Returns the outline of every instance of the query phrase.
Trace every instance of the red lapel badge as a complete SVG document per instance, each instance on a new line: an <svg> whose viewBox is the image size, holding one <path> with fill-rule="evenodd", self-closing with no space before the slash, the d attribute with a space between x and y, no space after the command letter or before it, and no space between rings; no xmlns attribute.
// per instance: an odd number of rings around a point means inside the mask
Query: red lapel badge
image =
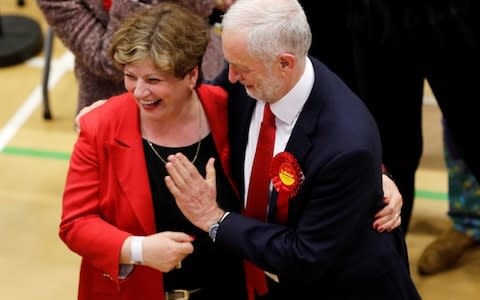
<svg viewBox="0 0 480 300"><path fill-rule="evenodd" d="M273 185L278 194L276 213L276 221L281 224L286 224L288 217L288 205L289 199L295 196L298 192L300 186L304 180L304 176L296 159L290 152L280 152L273 158L271 166L271 176Z"/></svg>

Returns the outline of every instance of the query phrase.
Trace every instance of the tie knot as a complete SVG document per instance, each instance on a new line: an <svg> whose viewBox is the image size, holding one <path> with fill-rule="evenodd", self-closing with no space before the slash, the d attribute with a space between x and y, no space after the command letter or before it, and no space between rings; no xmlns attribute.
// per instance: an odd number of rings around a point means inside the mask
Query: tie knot
<svg viewBox="0 0 480 300"><path fill-rule="evenodd" d="M271 125L275 126L275 116L271 110L270 107L269 103L266 103L264 107L263 122L264 122Z"/></svg>

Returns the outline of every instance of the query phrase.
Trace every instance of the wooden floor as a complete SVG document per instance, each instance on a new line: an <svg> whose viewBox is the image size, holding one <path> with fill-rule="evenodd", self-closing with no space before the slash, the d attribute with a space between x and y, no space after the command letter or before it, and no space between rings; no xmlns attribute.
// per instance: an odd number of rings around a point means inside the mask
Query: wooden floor
<svg viewBox="0 0 480 300"><path fill-rule="evenodd" d="M77 86L72 70L72 55L55 39L53 62L50 77L51 88L50 93L53 120L47 121L43 119L41 90L43 57L42 53L22 64L0 68L0 82L2 93L2 107L0 111L0 217L0 264L2 268L0 275L0 291L2 299L29 300L72 300L76 298L79 257L68 250L58 237L61 199L69 156L75 137L72 125L76 103ZM430 277L419 276L416 271L419 255L425 246L449 225L449 220L446 216L447 205L446 196L446 178L440 129L440 114L435 104L425 104L424 109L425 151L417 178L417 195L410 232L407 238L413 279L425 300L480 299L480 252L478 248L467 253L454 270ZM26 0L27 5L21 8L16 6L16 0L0 0L0 15L26 15L38 21L45 31L46 25L34 0ZM427 86L426 99L432 98Z"/></svg>

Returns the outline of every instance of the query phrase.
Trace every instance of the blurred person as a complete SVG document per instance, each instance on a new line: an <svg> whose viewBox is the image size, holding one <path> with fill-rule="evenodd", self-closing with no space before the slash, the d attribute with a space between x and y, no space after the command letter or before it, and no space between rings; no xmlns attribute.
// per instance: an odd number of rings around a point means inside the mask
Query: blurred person
<svg viewBox="0 0 480 300"><path fill-rule="evenodd" d="M448 215L452 222L452 228L447 229L446 231L434 240L425 248L419 259L418 268L419 273L425 275L432 275L453 268L466 251L480 242L480 185L468 168L462 159L445 122L443 122L445 155L445 159L448 175L448 194L449 208Z"/></svg>
<svg viewBox="0 0 480 300"><path fill-rule="evenodd" d="M254 264L254 268L246 268L249 299L298 299L316 297L328 299L421 299L409 275L407 251L403 235L398 228L381 235L370 226L375 213L385 205L383 201L380 137L374 120L360 99L333 73L319 61L307 55L311 41L311 33L304 11L296 0L237 0L223 16L222 45L228 68L216 81L229 91L229 124L234 179L240 183L241 194L245 202L242 214L220 208L216 202L216 170L213 159L208 161L205 179L183 154L170 155L168 159L166 183L181 210L190 221L211 236L215 243ZM256 156L257 140L263 140L263 128L270 109L275 123L274 144L270 157L259 161ZM261 192L249 189L258 182L255 169L263 163L272 164L265 186L273 189L268 191L263 214L250 213L250 206L261 203Z"/></svg>
<svg viewBox="0 0 480 300"><path fill-rule="evenodd" d="M479 43L480 18L479 20L479 2L470 0L412 0L400 1L371 0L367 1L350 1L349 14L352 31L355 71L357 75L358 93L373 115L380 130L383 152L383 161L388 171L393 177L403 197L402 218L402 230L407 234L414 205L415 177L423 150L422 121L422 105L424 82L428 81L457 147L458 153L478 181L480 177L480 146L473 137L477 135L475 100L479 78L476 71L480 68Z"/></svg>
<svg viewBox="0 0 480 300"><path fill-rule="evenodd" d="M78 96L77 111L99 99L105 99L126 92L122 79L122 73L115 66L108 53L112 34L116 31L123 19L131 13L139 9L153 6L167 1L162 0L56 0L37 0L38 5L54 33L73 54L75 58L75 74L78 81ZM201 66L201 75L207 79L213 78L224 68L224 61L220 43L220 39L216 30L211 27L209 44ZM204 18L208 18L214 10L225 11L234 0L176 0L175 2L184 5Z"/></svg>
<svg viewBox="0 0 480 300"><path fill-rule="evenodd" d="M349 25L350 7L349 0L325 1L320 3L313 1L305 1L301 0L300 2L305 12L312 31L312 43L308 53L318 59L343 80L352 91L358 95L358 89L354 62L353 57L353 46L351 33L351 29ZM373 226L381 231L385 230L381 225L384 217L389 215L388 211L391 205L388 205L375 215L376 220ZM384 200L387 205L391 200L391 197L385 196ZM383 180L384 184L389 184L393 178ZM385 167L384 173L391 177L391 175ZM384 187L384 192L388 192L389 187Z"/></svg>
<svg viewBox="0 0 480 300"><path fill-rule="evenodd" d="M312 31L312 44L308 53L318 59L328 67L342 79L353 92L358 93L357 82L353 58L353 50L351 32L349 25L349 0L324 1L318 2L319 1L299 0L305 12Z"/></svg>
<svg viewBox="0 0 480 300"><path fill-rule="evenodd" d="M480 237L480 219L478 182L466 164L456 146L446 124L443 121L445 150L445 159L448 173L449 195L449 215L454 225L429 244L423 252L419 261L418 269L421 274L435 274L453 267L466 250L478 244ZM316 9L317 3L310 1L300 1L305 9L313 33L312 46L309 53L323 62L333 71L343 79L352 90L358 94L358 87L355 77L355 66L353 60L353 51L352 34L349 28L349 17L352 13L351 9L356 7L349 4L349 0L322 3L323 10ZM430 5L430 15L423 22L430 18L439 23L440 17L433 18L435 4L439 8L446 7L445 2L440 1ZM443 26L461 26L461 21L452 22L455 16L450 16ZM457 18L462 18L466 16L465 8ZM451 6L452 14L459 13L462 11L455 11L455 5ZM397 16L393 12L390 16L392 23ZM471 20L462 26L471 26ZM432 22L431 27L439 25ZM413 15L412 20L419 17ZM443 9L444 14L449 9ZM426 6L422 9L425 13Z"/></svg>
<svg viewBox="0 0 480 300"><path fill-rule="evenodd" d="M226 210L239 211L241 205L230 175L228 134L226 129L227 95L221 88L200 83L200 67L209 39L209 28L205 19L188 9L172 3L164 3L135 13L126 18L112 39L111 56L124 75L125 93L112 97L103 105L80 118L82 129L73 148L65 186L59 235L65 244L82 258L79 283L78 300L111 299L201 299L205 300L246 299L246 294L242 260L213 243L207 234L194 226L179 211L162 178L166 175L165 162L170 153L183 152L197 167L204 166L211 156L217 159L218 204Z"/></svg>

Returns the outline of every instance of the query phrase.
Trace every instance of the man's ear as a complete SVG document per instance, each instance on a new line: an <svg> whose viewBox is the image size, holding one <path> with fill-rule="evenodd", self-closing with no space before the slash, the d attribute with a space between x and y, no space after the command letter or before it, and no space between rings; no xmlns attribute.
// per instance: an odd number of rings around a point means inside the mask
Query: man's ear
<svg viewBox="0 0 480 300"><path fill-rule="evenodd" d="M279 55L279 60L281 68L281 69L287 71L284 69L292 69L294 68L296 64L296 60L295 56L289 53L283 53Z"/></svg>

